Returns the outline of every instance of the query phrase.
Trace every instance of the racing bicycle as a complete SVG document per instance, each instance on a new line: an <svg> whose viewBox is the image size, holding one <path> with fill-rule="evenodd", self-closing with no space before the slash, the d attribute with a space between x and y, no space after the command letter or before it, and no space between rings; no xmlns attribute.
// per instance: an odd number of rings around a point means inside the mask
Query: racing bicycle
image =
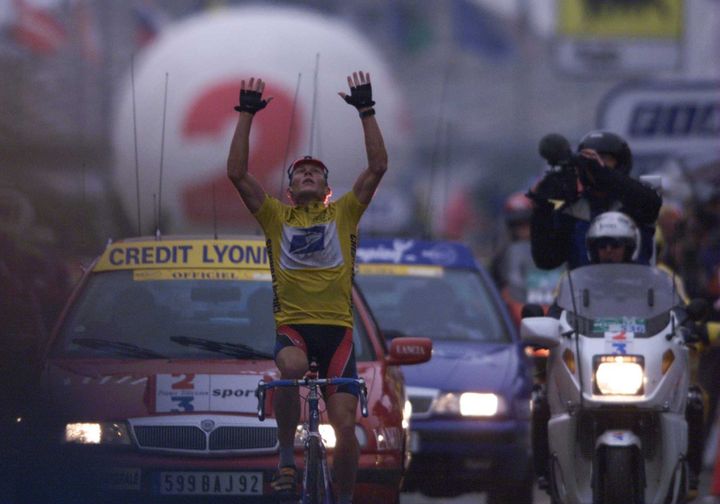
<svg viewBox="0 0 720 504"><path fill-rule="evenodd" d="M307 421L303 423L304 439L304 456L305 464L302 482L301 504L334 504L335 501L325 447L319 431L320 417L319 401L321 387L332 385L336 386L347 385L357 385L360 390L360 399L361 413L364 417L368 417L367 398L367 388L363 378L344 378L340 377L319 379L317 363L311 362L309 371L302 379L296 379L274 380L269 382L260 381L256 390L256 396L258 400L258 407L257 414L260 421L265 420L265 396L268 389L283 387L307 387L308 393L305 399L308 409Z"/></svg>

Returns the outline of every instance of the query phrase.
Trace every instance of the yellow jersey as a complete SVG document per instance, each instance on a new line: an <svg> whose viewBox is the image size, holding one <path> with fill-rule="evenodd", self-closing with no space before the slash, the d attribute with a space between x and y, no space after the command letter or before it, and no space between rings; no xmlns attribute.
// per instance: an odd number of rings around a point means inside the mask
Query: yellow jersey
<svg viewBox="0 0 720 504"><path fill-rule="evenodd" d="M274 292L273 309L276 325L299 324L320 324L353 327L351 295L359 220L367 207L350 191L335 202L327 204L318 202L303 206L289 206L267 194L262 205L254 215L265 234Z"/></svg>

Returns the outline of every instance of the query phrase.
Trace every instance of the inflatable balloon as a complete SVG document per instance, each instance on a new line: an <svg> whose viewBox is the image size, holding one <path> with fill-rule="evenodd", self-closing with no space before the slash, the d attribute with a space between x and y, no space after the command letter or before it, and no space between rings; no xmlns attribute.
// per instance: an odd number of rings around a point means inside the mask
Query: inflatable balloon
<svg viewBox="0 0 720 504"><path fill-rule="evenodd" d="M238 113L234 111L242 78L258 77L266 81L265 95L275 99L255 117L252 130L250 169L270 195L285 197L285 164L308 153L323 160L330 169L330 183L337 195L349 189L366 162L362 130L356 111L336 95L338 91L348 91L346 76L356 70L369 71L375 92L377 116L381 124L389 152L401 152L408 139L408 127L399 92L388 67L373 46L355 29L336 19L296 8L276 7L243 7L212 10L183 20L166 28L148 48L136 56L120 87L113 124L114 180L130 222L137 222L138 192L142 233L153 231L159 213L164 233L208 232L216 225L224 231L248 231L256 226L226 175L226 160Z"/></svg>

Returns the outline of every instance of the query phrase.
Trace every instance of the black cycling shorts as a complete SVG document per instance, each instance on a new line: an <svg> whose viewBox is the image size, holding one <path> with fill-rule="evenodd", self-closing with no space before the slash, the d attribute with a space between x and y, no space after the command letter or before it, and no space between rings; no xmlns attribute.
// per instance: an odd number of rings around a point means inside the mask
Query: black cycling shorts
<svg viewBox="0 0 720 504"><path fill-rule="evenodd" d="M293 346L299 348L308 356L308 360L315 360L318 365L319 378L336 377L357 378L357 372L352 335L354 330L343 326L312 324L293 324L278 327L276 333L276 342L274 352L275 359L282 349L289 346ZM322 392L328 397L335 392L344 392L359 396L359 386L353 385L331 386Z"/></svg>

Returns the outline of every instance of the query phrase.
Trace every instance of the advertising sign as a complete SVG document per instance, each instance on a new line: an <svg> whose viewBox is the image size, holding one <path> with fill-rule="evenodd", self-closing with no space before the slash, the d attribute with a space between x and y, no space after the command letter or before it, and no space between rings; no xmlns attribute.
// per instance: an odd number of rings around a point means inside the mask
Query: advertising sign
<svg viewBox="0 0 720 504"><path fill-rule="evenodd" d="M634 154L659 156L671 154L675 156L720 154L720 81L650 81L626 83L613 89L600 104L598 115L598 127L618 133L630 143Z"/></svg>
<svg viewBox="0 0 720 504"><path fill-rule="evenodd" d="M569 72L586 74L599 73L635 73L675 69L679 61L684 22L683 11L683 0L558 0L557 16L558 38L555 47L556 60L560 68Z"/></svg>

